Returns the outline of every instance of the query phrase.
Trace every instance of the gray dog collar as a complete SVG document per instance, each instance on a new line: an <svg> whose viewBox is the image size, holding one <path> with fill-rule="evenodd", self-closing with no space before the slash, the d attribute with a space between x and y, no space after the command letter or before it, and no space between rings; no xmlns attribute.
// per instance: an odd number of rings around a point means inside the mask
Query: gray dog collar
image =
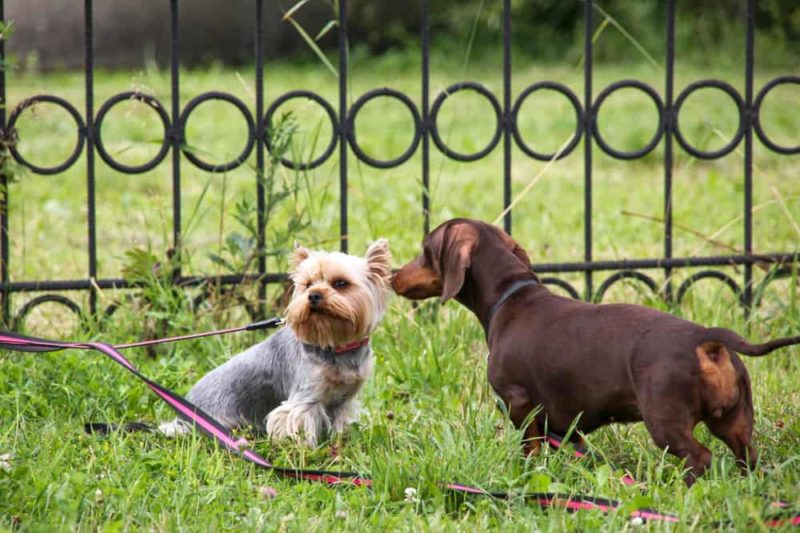
<svg viewBox="0 0 800 533"><path fill-rule="evenodd" d="M513 295L518 291L526 287L538 285L541 283L535 279L525 279L523 280L519 280L513 283L512 284L491 307L487 324L490 324L494 316L503 304Z"/></svg>

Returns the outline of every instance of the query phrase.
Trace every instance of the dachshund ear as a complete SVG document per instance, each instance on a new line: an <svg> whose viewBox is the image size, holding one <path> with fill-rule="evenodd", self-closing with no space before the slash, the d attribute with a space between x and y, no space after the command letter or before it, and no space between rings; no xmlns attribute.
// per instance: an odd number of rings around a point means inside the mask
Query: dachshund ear
<svg viewBox="0 0 800 533"><path fill-rule="evenodd" d="M539 277L536 273L532 271L532 263L528 255L524 249L518 244L514 243L514 247L512 251L513 254L522 261L523 261L526 267L530 270L534 277L535 281L540 281Z"/></svg>
<svg viewBox="0 0 800 533"><path fill-rule="evenodd" d="M503 243L512 253L516 257L522 261L526 267L531 267L531 261L525 250L508 234L498 228L493 228L500 236Z"/></svg>
<svg viewBox="0 0 800 533"><path fill-rule="evenodd" d="M531 265L531 261L527 253L522 247L515 243L512 253L525 263L526 267Z"/></svg>
<svg viewBox="0 0 800 533"><path fill-rule="evenodd" d="M443 303L456 296L463 287L466 270L471 266L471 257L477 244L477 233L474 228L466 224L459 224L447 228L444 234L439 257L439 262L441 271L442 287L441 302Z"/></svg>

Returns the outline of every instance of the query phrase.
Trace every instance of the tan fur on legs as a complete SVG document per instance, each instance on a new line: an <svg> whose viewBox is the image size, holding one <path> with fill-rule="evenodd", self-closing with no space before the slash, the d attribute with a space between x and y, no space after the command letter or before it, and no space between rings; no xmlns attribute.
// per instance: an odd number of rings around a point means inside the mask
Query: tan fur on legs
<svg viewBox="0 0 800 533"><path fill-rule="evenodd" d="M722 417L723 413L735 405L739 398L739 390L737 382L737 374L731 362L730 354L724 345L718 342L710 341L702 344L696 348L696 353L700 367L701 375L704 385L703 395L707 410L716 418Z"/></svg>

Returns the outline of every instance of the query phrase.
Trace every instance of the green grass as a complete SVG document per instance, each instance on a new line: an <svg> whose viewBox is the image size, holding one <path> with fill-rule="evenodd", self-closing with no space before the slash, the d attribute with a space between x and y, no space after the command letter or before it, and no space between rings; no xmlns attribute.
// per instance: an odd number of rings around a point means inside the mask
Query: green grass
<svg viewBox="0 0 800 533"><path fill-rule="evenodd" d="M756 414L756 442L762 458L758 473L741 478L728 451L702 427L697 433L716 455L712 469L690 490L682 482L682 464L653 446L642 424L604 428L587 438L595 458L580 460L554 450L526 460L519 452L519 434L498 411L486 379L485 344L476 320L457 304L412 306L396 297L372 342L377 355L375 374L362 394L365 411L359 423L341 438L335 458L329 441L316 449L258 440L256 449L277 464L358 471L375 478L374 490L338 488L282 480L232 457L201 436L175 440L143 434L100 437L83 434L84 421L164 420L171 414L147 389L101 355L78 352L39 355L3 352L0 356L0 454L11 453L10 470L0 469L0 530L20 526L31 530L212 529L296 530L307 529L620 529L626 527L624 514L543 512L520 501L451 501L440 488L441 481L458 481L494 490L530 490L593 494L678 513L689 529L706 529L716 520L731 519L737 528L758 527L769 499L784 498L800 505L800 405L798 348L746 362L752 376ZM55 178L28 174L10 188L11 280L86 277L85 164L83 157L73 169ZM595 259L657 257L663 252L661 225L623 212L662 216L663 146L637 162L618 161L594 151ZM99 272L102 277L120 277L127 249L146 246L162 257L171 240L171 179L168 161L148 174L129 176L111 170L97 158ZM378 171L349 158L350 250L360 254L374 237L389 237L397 267L415 256L422 235L420 155L398 168ZM514 234L536 262L582 260L583 143L570 156L554 165L514 209ZM187 236L188 274L216 274L220 269L207 257L237 225L232 217L233 203L255 192L254 161L225 175L210 175L181 160L184 224L198 211ZM743 203L742 150L714 162L692 159L675 145L675 224L709 236L739 216ZM800 159L768 153L756 140L754 186L754 251L799 251ZM701 282L676 312L691 319L734 328L757 340L800 332L796 276L770 283L762 305L746 323L728 290L714 281ZM217 313L178 301L163 309L120 309L103 329L78 330L72 316L45 305L25 322L26 330L41 335L95 337L114 343L140 338L156 318L168 317L170 331L239 324L246 320L240 308ZM474 164L455 163L431 150L432 223L461 215L493 220L502 212L502 151L496 148L488 157ZM155 360L138 351L130 355L144 374L182 393L204 373L260 337L236 335L159 348ZM299 206L310 213L311 226L297 237L310 246L338 247L338 163L337 157L307 175ZM237 114L224 104L204 104L188 124L189 143L208 160L223 161L239 151L244 127ZM408 112L393 102L382 98L365 107L357 122L359 139L369 154L384 158L402 153L410 138ZM160 131L145 108L129 103L115 110L103 131L111 151L126 162L141 162L153 155ZM611 97L600 113L601 130L612 145L628 150L644 144L656 125L651 103L640 94L628 99ZM484 145L493 127L483 100L459 93L443 107L439 125L452 148L470 152ZM571 110L556 96L538 93L524 107L523 136L540 151L555 151L575 128ZM408 93L418 102L417 60L397 53L380 59L352 58L351 101L370 88L388 85ZM75 131L42 105L20 125L20 151L37 162L58 162L69 150ZM723 96L700 94L688 101L680 125L697 145L713 148L735 128L735 115ZM291 88L314 88L336 106L337 82L323 67L276 62L266 68L267 102ZM228 90L253 107L252 71L214 68L182 73L182 103L207 90ZM82 80L78 74L19 75L8 76L10 105L35 92L57 93L83 109ZM474 78L501 95L499 62L462 65L462 59L433 56L432 94L454 82ZM169 77L160 70L97 74L97 104L118 92L138 87L168 102ZM788 145L798 143L797 93L787 89L772 93L761 113L765 130ZM513 94L541 79L559 80L582 95L579 67L515 64ZM314 105L298 105L297 149L307 157L330 133ZM597 67L594 94L614 79L637 78L662 88L662 72L648 64ZM675 256L732 252L675 226ZM714 71L680 64L676 86L715 76L742 90L742 72ZM543 167L514 148L512 173L515 197ZM605 299L663 305L634 285L617 285ZM742 249L743 227L740 219L714 238L731 248ZM276 231L296 206L285 204L269 231ZM627 470L643 484L630 488L618 481ZM758 71L756 89L779 73ZM407 486L418 489L417 501L405 501ZM260 496L265 485L278 490L275 499ZM29 297L15 294L12 307L19 309ZM118 295L105 290L100 301L106 306ZM580 289L582 275L564 276ZM725 271L741 282L742 272L728 267ZM684 269L675 274L679 282L693 271ZM768 274L755 268L758 282ZM271 271L283 267L270 258Z"/></svg>
<svg viewBox="0 0 800 533"><path fill-rule="evenodd" d="M681 464L654 447L642 425L613 426L592 434L588 441L597 458L578 460L566 453L549 451L526 461L519 452L519 434L498 412L485 376L485 346L473 318L462 308L424 305L415 312L397 300L374 338L377 361L375 374L362 395L366 411L361 420L338 443L338 456L331 457L331 442L315 450L259 440L255 448L278 464L359 471L374 477L375 489L327 489L318 485L281 480L218 449L210 440L198 436L175 440L145 434L97 436L83 434L84 421L162 420L171 416L167 408L141 384L99 354L68 352L56 355L3 354L0 413L4 422L0 436L0 451L13 453L10 472L0 471L0 523L9 528L15 515L26 528L93 529L138 528L181 529L345 527L352 528L538 528L551 530L624 527L624 515L544 513L521 502L470 501L460 506L448 501L438 484L442 480L456 480L493 490L532 490L595 494L675 512L699 529L718 519L732 519L739 527L756 524L768 498L782 497L798 503L798 413L800 406L795 377L800 369L795 348L762 360L747 360L754 381L757 445L763 456L758 473L741 478L728 451L703 428L697 433L716 455L712 470L690 490L681 482ZM166 386L185 391L198 377L256 338L233 336L163 347L156 360L133 354L145 373ZM781 326L757 333L759 337L800 326L797 308L781 317ZM625 470L644 482L640 487L627 487L618 480ZM406 486L418 489L418 502L407 502L403 495ZM264 499L259 493L265 485L278 491L275 499ZM102 337L114 341L122 337L110 331Z"/></svg>

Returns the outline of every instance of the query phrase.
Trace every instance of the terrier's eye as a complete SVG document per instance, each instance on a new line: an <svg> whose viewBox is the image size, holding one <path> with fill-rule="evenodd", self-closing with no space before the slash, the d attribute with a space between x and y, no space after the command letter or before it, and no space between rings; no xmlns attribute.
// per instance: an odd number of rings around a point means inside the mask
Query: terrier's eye
<svg viewBox="0 0 800 533"><path fill-rule="evenodd" d="M350 284L345 280L337 280L332 283L332 287L335 289L341 289L345 288Z"/></svg>

